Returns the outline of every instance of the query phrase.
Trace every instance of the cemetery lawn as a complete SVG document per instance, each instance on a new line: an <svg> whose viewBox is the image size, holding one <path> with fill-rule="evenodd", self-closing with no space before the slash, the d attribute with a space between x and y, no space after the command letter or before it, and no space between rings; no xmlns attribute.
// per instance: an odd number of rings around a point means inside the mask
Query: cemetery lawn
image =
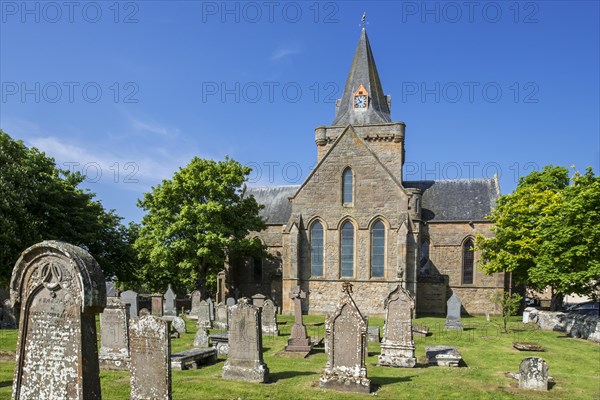
<svg viewBox="0 0 600 400"><path fill-rule="evenodd" d="M508 334L501 334L501 318L495 317L488 323L484 317L463 318L465 330L461 332L443 330L444 318L417 318L415 324L428 326L433 335L426 337L415 336L418 367L400 369L376 366L380 344L369 342L369 355L367 359L368 376L372 384L372 396L385 399L600 399L600 346L588 341L565 337L562 333L538 331L536 325L519 323L520 317L512 317ZM222 359L216 364L196 370L172 371L174 400L215 399L366 399L369 395L335 392L319 388L319 377L327 359L322 346L307 358L290 358L280 354L287 341L293 316L278 316L278 321L288 323L279 327L284 335L278 337L264 336L263 341L264 357L271 373L272 383L258 384L221 380ZM540 356L548 362L550 375L555 381L548 392L519 391L517 381L506 376L506 372L518 372L520 360L530 356ZM0 330L0 399L10 399L17 336L16 331ZM425 346L450 345L457 347L466 364L463 368L431 367L425 366ZM129 396L129 373L101 371L103 400L127 400ZM171 341L173 353L192 347L196 322L187 320L189 333ZM536 343L545 347L546 352L521 352L511 347L514 341ZM324 326L307 326L309 336L323 337ZM323 322L323 316L304 316L306 324ZM370 326L383 326L383 319L372 318L369 322Z"/></svg>

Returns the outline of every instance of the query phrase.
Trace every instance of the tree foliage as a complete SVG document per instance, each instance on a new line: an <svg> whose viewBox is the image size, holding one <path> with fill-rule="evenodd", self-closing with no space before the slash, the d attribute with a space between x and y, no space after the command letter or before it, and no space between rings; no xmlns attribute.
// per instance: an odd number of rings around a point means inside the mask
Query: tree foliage
<svg viewBox="0 0 600 400"><path fill-rule="evenodd" d="M592 283L600 277L600 195L600 177L595 176L589 167L583 175L576 173L570 179L568 168L547 165L542 171L534 172L520 180L514 193L500 197L489 219L495 224L492 238L477 236L477 248L482 251L480 268L487 273L510 271L517 282L539 291L551 286L556 296L574 293L593 296L595 288Z"/></svg>
<svg viewBox="0 0 600 400"><path fill-rule="evenodd" d="M516 293L502 292L503 293L495 292L491 298L492 302L498 306L502 310L503 324L503 333L508 333L507 327L508 323L508 319L510 315L515 315L518 310L521 303L522 297L520 294Z"/></svg>
<svg viewBox="0 0 600 400"><path fill-rule="evenodd" d="M169 282L175 287L191 290L197 288L204 294L207 276L213 277L222 269L227 257L264 256L264 247L258 238L248 238L249 233L264 230L265 224L258 214L261 208L253 197L244 196L243 188L251 169L229 158L219 162L195 157L185 168L181 168L170 180L164 180L138 202L138 206L146 211L135 246L143 266L139 271L140 279L148 284L154 290L164 290Z"/></svg>
<svg viewBox="0 0 600 400"><path fill-rule="evenodd" d="M29 148L0 130L0 284L5 285L10 278L12 268L20 253L31 245L43 240L61 240L87 249L99 263L108 279L114 275L120 279L129 279L136 260L129 228L121 224L122 218L112 210L106 211L100 202L94 199L95 194L78 187L86 177L78 173L73 173L57 168L54 160L33 147Z"/></svg>

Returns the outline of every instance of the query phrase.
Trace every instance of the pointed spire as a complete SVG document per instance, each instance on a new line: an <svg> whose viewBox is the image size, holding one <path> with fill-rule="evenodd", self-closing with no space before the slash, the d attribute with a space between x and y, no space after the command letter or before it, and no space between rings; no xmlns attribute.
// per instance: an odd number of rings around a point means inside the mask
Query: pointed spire
<svg viewBox="0 0 600 400"><path fill-rule="evenodd" d="M364 24L367 15L363 15L363 26L361 35L341 99L337 100L336 117L331 125L338 126L352 124L361 125L391 122L390 109L387 98L384 94L369 41Z"/></svg>

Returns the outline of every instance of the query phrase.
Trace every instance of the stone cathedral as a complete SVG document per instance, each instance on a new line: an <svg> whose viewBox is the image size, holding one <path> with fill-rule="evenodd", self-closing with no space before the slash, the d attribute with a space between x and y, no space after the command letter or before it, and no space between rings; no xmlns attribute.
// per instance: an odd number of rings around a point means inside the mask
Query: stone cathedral
<svg viewBox="0 0 600 400"><path fill-rule="evenodd" d="M229 296L251 296L258 293L271 297L287 313L293 312L293 302L288 295L297 284L308 293L302 305L305 313L330 313L335 309L342 281L351 281L354 286L354 299L363 313L373 316L383 315L386 295L400 283L415 296L417 315L443 315L446 311L446 301L454 292L461 299L465 314L497 313L489 297L495 291L503 291L508 279L504 274L485 275L476 268L479 254L473 250L475 234L490 235L491 223L484 218L492 211L500 192L497 179L403 181L405 123L391 120L391 97L384 94L367 34L363 28L341 99L337 100L335 117L331 125L316 127L317 165L301 186L248 187L246 194L251 194L265 207L262 213L267 222L267 229L257 234L273 255L273 259L231 260L219 277L218 302Z"/></svg>

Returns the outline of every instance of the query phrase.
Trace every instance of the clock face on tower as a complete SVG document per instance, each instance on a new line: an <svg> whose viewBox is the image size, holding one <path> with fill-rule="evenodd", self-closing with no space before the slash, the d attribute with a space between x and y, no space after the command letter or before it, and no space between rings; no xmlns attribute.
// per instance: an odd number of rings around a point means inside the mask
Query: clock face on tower
<svg viewBox="0 0 600 400"><path fill-rule="evenodd" d="M356 95L354 98L354 107L360 109L365 109L367 106L367 96L365 95Z"/></svg>

